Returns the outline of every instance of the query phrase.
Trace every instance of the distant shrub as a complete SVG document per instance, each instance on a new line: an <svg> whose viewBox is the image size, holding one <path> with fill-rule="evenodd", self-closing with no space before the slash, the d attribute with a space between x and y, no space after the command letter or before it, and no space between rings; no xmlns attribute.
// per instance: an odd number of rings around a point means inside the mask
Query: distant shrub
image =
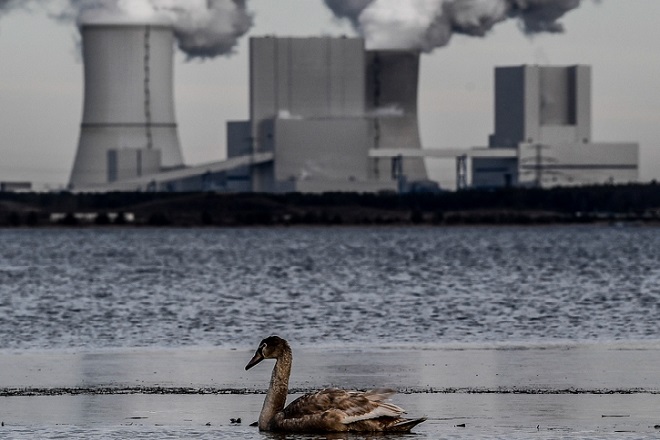
<svg viewBox="0 0 660 440"><path fill-rule="evenodd" d="M212 215L207 211L206 210L201 213L201 221L202 225L213 225L214 223Z"/></svg>
<svg viewBox="0 0 660 440"><path fill-rule="evenodd" d="M127 224L127 222L126 217L124 212L119 212L114 220L114 224L117 225L123 225Z"/></svg>
<svg viewBox="0 0 660 440"><path fill-rule="evenodd" d="M165 213L161 212L157 212L152 214L151 214L148 219L147 224L150 226L166 226L171 224L171 222L169 218Z"/></svg>
<svg viewBox="0 0 660 440"><path fill-rule="evenodd" d="M416 209L411 214L410 219L413 224L419 224L423 222L424 220L423 214L421 211Z"/></svg>
<svg viewBox="0 0 660 440"><path fill-rule="evenodd" d="M27 214L25 222L27 226L33 227L38 226L39 222L39 217L37 212L31 211Z"/></svg>
<svg viewBox="0 0 660 440"><path fill-rule="evenodd" d="M79 221L78 220L73 213L69 212L59 222L61 225L68 226L74 226L78 225Z"/></svg>
<svg viewBox="0 0 660 440"><path fill-rule="evenodd" d="M98 213L95 218L94 223L97 225L108 225L111 223L108 214L104 212L100 213Z"/></svg>
<svg viewBox="0 0 660 440"><path fill-rule="evenodd" d="M17 227L21 225L21 219L20 215L16 212L11 212L7 217L7 224L13 227Z"/></svg>

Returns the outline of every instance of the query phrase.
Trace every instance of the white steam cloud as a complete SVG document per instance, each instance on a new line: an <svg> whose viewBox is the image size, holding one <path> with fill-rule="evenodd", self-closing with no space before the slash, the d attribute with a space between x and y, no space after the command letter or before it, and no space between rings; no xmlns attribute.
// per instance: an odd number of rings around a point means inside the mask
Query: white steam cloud
<svg viewBox="0 0 660 440"><path fill-rule="evenodd" d="M448 43L454 33L484 37L497 23L510 19L519 19L523 31L528 34L543 32L563 32L563 26L558 20L569 11L580 6L580 0L391 0L323 0L338 18L348 19L360 34L364 36L368 47L372 49L415 49L429 52Z"/></svg>
<svg viewBox="0 0 660 440"><path fill-rule="evenodd" d="M12 9L16 9L22 6L26 3L24 0L0 0L0 16L12 10Z"/></svg>
<svg viewBox="0 0 660 440"><path fill-rule="evenodd" d="M191 58L195 57L204 58L231 54L242 36L248 32L253 23L253 16L247 9L246 0L50 0L46 2L31 0L0 0L0 13L29 4L46 9L50 15L59 20L81 24L87 22L111 20L125 22L135 22L167 21L173 25L179 48Z"/></svg>

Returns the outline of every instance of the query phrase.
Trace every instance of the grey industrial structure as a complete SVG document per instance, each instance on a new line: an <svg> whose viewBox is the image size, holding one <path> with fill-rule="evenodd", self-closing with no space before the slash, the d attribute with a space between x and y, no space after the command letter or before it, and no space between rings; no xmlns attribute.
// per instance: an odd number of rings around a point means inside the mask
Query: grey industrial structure
<svg viewBox="0 0 660 440"><path fill-rule="evenodd" d="M541 186L605 183L624 183L638 180L639 147L637 143L593 143L591 131L591 70L589 66L525 66L495 68L495 133L490 136L489 147L493 149L507 149L511 151L511 158L473 158L472 186L528 185Z"/></svg>
<svg viewBox="0 0 660 440"><path fill-rule="evenodd" d="M372 159L368 154L371 149L392 148L421 150L417 114L417 91L419 72L419 53L411 51L365 51L363 39L356 38L277 38L265 37L250 39L250 120L228 123L228 157L234 157L255 153L272 152L274 159L272 163L246 168L230 175L230 179L245 183L236 190L317 192L324 191L372 191L397 188L399 180L392 172L391 161ZM408 180L425 181L427 177L423 159L412 157L404 159Z"/></svg>
<svg viewBox="0 0 660 440"><path fill-rule="evenodd" d="M85 84L83 112L79 142L69 184L74 188L85 188L138 177L183 166L183 162L175 118L173 92L173 58L174 40L172 26L166 23L153 22L148 24L112 22L105 21L98 23L85 23L81 26Z"/></svg>
<svg viewBox="0 0 660 440"><path fill-rule="evenodd" d="M294 38L259 37L250 39L250 120L227 122L227 161L184 167L176 129L172 88L172 28L163 23L137 24L89 23L82 26L85 72L85 100L80 141L70 181L72 189L82 191L137 190L172 191L190 190L291 192L411 190L434 188L427 175L424 159L432 156L457 160L458 187L467 185L470 160L473 186L542 185L637 181L638 145L591 143L590 68L585 66L559 67L520 66L496 69L495 106L495 131L487 147L467 149L421 149L417 112L420 52L400 50L365 50L362 38L328 37Z"/></svg>

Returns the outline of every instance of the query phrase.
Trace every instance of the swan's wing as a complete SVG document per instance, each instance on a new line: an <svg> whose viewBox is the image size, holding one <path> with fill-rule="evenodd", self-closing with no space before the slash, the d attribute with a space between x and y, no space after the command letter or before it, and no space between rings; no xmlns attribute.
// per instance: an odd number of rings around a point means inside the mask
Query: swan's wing
<svg viewBox="0 0 660 440"><path fill-rule="evenodd" d="M355 393L355 396L350 396L342 402L344 407L340 408L346 415L342 420L342 424L348 424L360 421L382 418L398 418L406 412L400 407L385 401L396 392L392 390L384 389L382 390L374 390L363 393Z"/></svg>
<svg viewBox="0 0 660 440"><path fill-rule="evenodd" d="M338 389L325 389L317 392L304 395L295 400L283 410L284 419L292 419L315 415L331 410L338 415L342 424L348 424L359 421L384 417L398 418L405 411L401 408L385 401L395 392L387 389L364 392L347 391Z"/></svg>

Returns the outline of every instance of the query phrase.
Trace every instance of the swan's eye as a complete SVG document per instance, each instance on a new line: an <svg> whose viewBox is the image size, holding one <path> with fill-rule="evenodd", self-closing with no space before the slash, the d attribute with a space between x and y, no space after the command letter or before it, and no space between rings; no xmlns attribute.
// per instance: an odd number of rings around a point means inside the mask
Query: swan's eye
<svg viewBox="0 0 660 440"><path fill-rule="evenodd" d="M260 351L263 355L263 351L266 349L267 345L266 343L262 343L259 349L260 349Z"/></svg>

